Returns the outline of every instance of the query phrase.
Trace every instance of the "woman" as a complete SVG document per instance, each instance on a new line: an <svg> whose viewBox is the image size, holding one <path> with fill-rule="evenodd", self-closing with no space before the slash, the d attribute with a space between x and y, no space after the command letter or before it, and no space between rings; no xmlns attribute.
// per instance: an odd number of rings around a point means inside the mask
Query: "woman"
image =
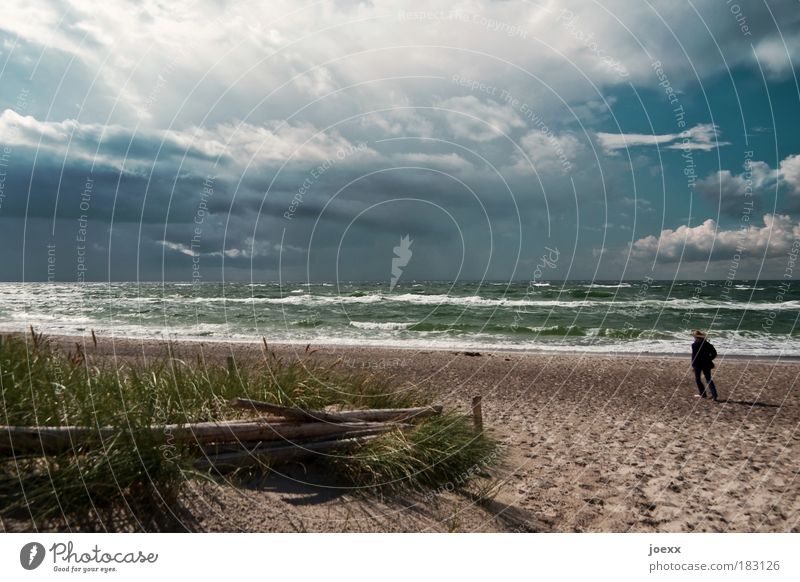
<svg viewBox="0 0 800 582"><path fill-rule="evenodd" d="M711 369L715 367L713 361L718 354L712 344L708 342L706 334L696 329L692 334L695 340L692 346L692 366L694 370L695 378L699 393L696 397L706 398L706 387L703 383L701 377L701 373L705 376L711 396L712 401L717 401L718 397L716 387L711 376Z"/></svg>

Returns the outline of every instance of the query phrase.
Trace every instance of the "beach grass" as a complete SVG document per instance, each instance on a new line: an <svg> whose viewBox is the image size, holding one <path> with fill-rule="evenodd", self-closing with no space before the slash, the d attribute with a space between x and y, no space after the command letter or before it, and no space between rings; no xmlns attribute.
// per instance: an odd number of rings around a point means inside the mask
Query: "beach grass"
<svg viewBox="0 0 800 582"><path fill-rule="evenodd" d="M39 334L5 337L0 345L0 424L12 426L75 426L119 428L112 439L86 435L63 455L0 456L0 519L24 520L40 528L51 522L70 529L93 530L131 529L148 531L171 528L181 521L177 500L185 480L206 477L191 469L196 453L192 446L170 442L169 435L146 429L155 425L236 419L249 413L229 407L231 398L241 397L306 408L399 408L431 404L429 396L417 390L399 387L393 379L370 372L348 372L335 365L316 364L309 349L303 357L284 361L265 347L261 360L223 364L207 362L201 352L182 358L177 345L166 345L163 357L144 363L94 359L77 346L71 353L56 347ZM412 429L384 434L347 455L334 456L322 461L353 486L382 493L460 488L484 474L497 462L497 443L486 434L475 432L468 417L448 412L419 421Z"/></svg>
<svg viewBox="0 0 800 582"><path fill-rule="evenodd" d="M371 491L386 492L399 492L410 490L421 492L448 492L465 487L470 481L487 476L491 470L499 462L500 449L495 441L482 434L476 434L470 418L455 413L445 413L427 419L410 432L396 431L380 436L350 455L335 458L331 462L347 479Z"/></svg>

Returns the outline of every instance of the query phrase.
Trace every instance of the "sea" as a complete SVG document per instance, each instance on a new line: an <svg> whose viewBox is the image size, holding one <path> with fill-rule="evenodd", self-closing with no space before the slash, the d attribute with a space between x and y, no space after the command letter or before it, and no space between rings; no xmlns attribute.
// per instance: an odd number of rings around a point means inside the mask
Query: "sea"
<svg viewBox="0 0 800 582"><path fill-rule="evenodd" d="M93 330L101 336L170 340L191 339L207 341L262 340L274 343L382 346L422 349L503 350L662 354L687 354L692 329L702 329L723 355L800 357L800 290L788 281L662 281L648 279L637 281L462 282L402 281L390 290L389 282L241 283L140 282L118 283L0 283L0 330L6 332L33 329L52 335L83 335Z"/></svg>

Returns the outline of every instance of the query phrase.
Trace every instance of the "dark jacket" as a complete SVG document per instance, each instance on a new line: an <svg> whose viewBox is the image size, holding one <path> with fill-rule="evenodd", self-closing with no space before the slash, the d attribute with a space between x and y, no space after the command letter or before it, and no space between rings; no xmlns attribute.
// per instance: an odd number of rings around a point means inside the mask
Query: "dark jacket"
<svg viewBox="0 0 800 582"><path fill-rule="evenodd" d="M692 345L692 366L699 369L709 369L714 367L713 359L717 357L717 352L711 343L706 340L696 340Z"/></svg>

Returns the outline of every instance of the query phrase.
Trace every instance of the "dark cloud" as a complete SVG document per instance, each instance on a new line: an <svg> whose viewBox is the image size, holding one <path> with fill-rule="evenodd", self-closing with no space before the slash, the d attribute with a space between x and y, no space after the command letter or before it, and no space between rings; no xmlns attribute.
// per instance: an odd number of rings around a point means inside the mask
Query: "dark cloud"
<svg viewBox="0 0 800 582"><path fill-rule="evenodd" d="M174 167L169 164L155 164L149 174L132 174L101 165L92 166L90 161L82 159L61 158L50 152L36 152L20 146L14 149L13 164L6 172L5 189L6 195L0 212L2 216L21 218L77 218L85 213L97 221L138 222L192 221L201 196L205 176L195 173L176 175ZM89 195L84 201L84 193Z"/></svg>

